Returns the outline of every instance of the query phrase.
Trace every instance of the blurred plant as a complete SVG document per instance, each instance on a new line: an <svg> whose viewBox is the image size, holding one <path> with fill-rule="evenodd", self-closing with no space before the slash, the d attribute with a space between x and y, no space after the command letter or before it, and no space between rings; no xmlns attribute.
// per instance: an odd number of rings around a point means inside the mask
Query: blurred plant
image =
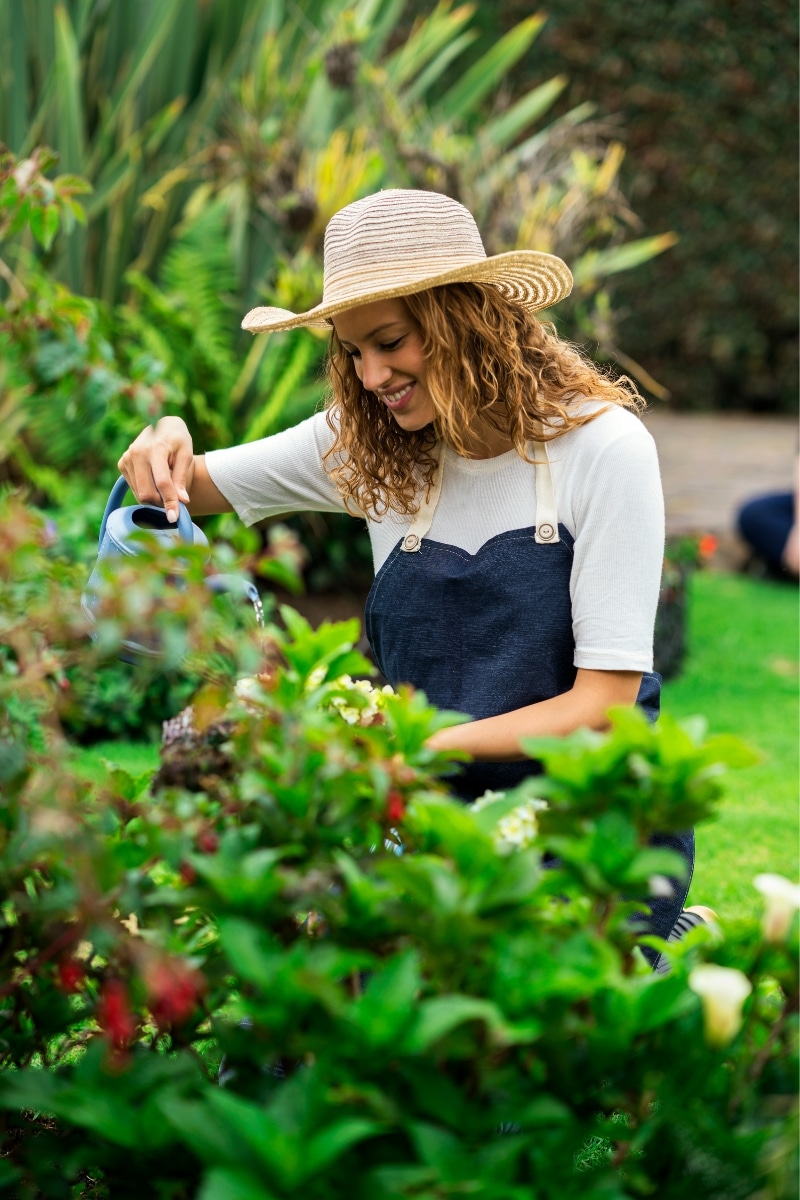
<svg viewBox="0 0 800 1200"><path fill-rule="evenodd" d="M288 609L265 645L221 622L190 562L184 590L145 588L133 572L110 591L98 630L107 647L143 618L158 623L171 653L204 663L207 683L193 701L193 728L176 735L153 781L113 769L96 791L74 777L58 727L58 662L77 651L80 631L59 565L45 552L43 522L15 503L0 521L0 626L13 670L4 679L4 698L39 699L43 742L7 720L0 736L0 1021L1 1185L19 1194L112 1196L381 1198L474 1195L490 1200L534 1194L546 1200L789 1194L796 1174L797 915L765 940L755 919L720 934L700 929L669 950L673 972L661 978L645 968L630 918L654 882L675 867L673 856L646 845L652 830L682 828L714 811L726 769L753 758L733 737L707 738L701 723L650 725L634 712L618 712L611 732L530 744L546 772L505 796L468 810L449 797L440 776L454 765L425 744L433 731L458 718L431 710L420 693L374 694L356 680L368 667L354 649L356 622L314 630ZM716 1024L705 1039L698 972L705 962L752 990L721 1036ZM535 797L535 828L509 842L509 818ZM259 675L233 695L234 679Z"/></svg>
<svg viewBox="0 0 800 1200"><path fill-rule="evenodd" d="M49 252L61 227L69 234L85 215L76 197L92 190L84 179L67 175L48 178L57 156L41 147L28 159L18 159L3 149L0 153L0 275L7 285L5 297L0 299L0 416L5 434L0 450L0 478L24 479L66 507L76 496L63 472L80 463L92 480L106 468L106 446L160 413L163 402L179 399L173 388L161 381L158 365L132 357L126 373L104 333L97 304L72 294L33 254L17 249L12 261L3 257L13 238L28 231Z"/></svg>
<svg viewBox="0 0 800 1200"><path fill-rule="evenodd" d="M712 533L667 537L654 635L654 668L666 679L674 678L680 673L687 651L687 625L690 581L695 570L708 564L716 553L718 541Z"/></svg>
<svg viewBox="0 0 800 1200"><path fill-rule="evenodd" d="M319 297L321 235L330 216L341 206L381 186L438 187L464 200L475 213L491 252L532 244L564 255L574 265L582 313L605 276L641 263L672 244L672 235L624 242L635 219L619 192L618 173L623 153L581 105L549 124L541 123L567 84L565 75L539 82L511 105L503 86L509 71L526 56L545 23L542 15L527 17L470 63L469 50L479 33L473 6L443 0L406 30L403 1L380 6L373 0L310 0L301 10L281 0L265 5L239 0L221 9L191 0L192 20L181 19L181 4L145 0L135 7L70 3L29 7L23 20L11 21L2 54L36 64L30 73L7 71L6 137L16 149L47 136L70 169L83 171L92 182L87 244L74 238L60 248L55 266L76 289L114 301L142 293L142 275L156 279L182 315L221 335L191 353L213 363L219 389L211 398L231 440L261 436L279 425L283 404L306 387L305 404L314 403L322 343L306 332L282 339L256 339L242 372L231 372L238 315L263 295L286 307L307 307ZM253 402L286 378L282 403L272 397L262 418ZM205 388L189 380L190 395ZM213 285L228 272L221 291Z"/></svg>
<svg viewBox="0 0 800 1200"><path fill-rule="evenodd" d="M681 239L673 254L615 280L613 295L619 346L646 362L683 408L797 412L796 198L797 128L787 117L798 95L798 10L780 0L742 10L734 21L727 0L657 0L634 9L623 0L559 0L551 6L543 50L553 69L568 72L571 84L560 100L563 108L590 100L617 119L630 151L623 168L625 189L648 229L675 228ZM484 5L478 11L486 47L530 9L526 0L508 0L497 15ZM536 62L519 65L513 86L523 90L535 79Z"/></svg>

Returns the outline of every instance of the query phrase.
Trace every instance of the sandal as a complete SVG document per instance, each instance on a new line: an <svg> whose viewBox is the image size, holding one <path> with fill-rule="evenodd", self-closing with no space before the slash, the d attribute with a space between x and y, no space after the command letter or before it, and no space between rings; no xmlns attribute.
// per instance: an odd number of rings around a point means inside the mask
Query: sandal
<svg viewBox="0 0 800 1200"><path fill-rule="evenodd" d="M717 915L713 910L705 906L698 905L687 909L682 910L667 939L667 943L674 943L679 941L691 930L701 925L706 925L716 919ZM662 952L656 960L653 967L654 973L662 975L669 973L671 969L671 964L666 956Z"/></svg>

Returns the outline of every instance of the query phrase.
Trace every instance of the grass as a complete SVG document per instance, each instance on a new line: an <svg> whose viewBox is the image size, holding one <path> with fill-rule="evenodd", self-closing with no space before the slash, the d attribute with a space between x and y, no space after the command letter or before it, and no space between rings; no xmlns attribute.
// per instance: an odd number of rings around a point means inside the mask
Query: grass
<svg viewBox="0 0 800 1200"><path fill-rule="evenodd" d="M76 769L88 780L99 783L105 779L104 759L135 775L156 771L159 761L159 745L154 745L117 740L97 743L89 747L76 748L73 759Z"/></svg>
<svg viewBox="0 0 800 1200"><path fill-rule="evenodd" d="M682 676L664 685L663 709L679 718L701 713L707 717L710 733L735 733L762 755L758 765L729 775L725 796L716 818L697 829L697 858L689 902L710 904L725 918L735 918L760 909L759 897L752 887L752 877L761 872L776 872L796 879L800 838L798 811L798 593L790 585L749 580L743 577L704 572L694 576L690 603L689 652Z"/></svg>
<svg viewBox="0 0 800 1200"><path fill-rule="evenodd" d="M715 819L697 830L697 862L689 901L710 904L725 918L737 918L757 909L759 902L751 881L758 872L773 871L796 879L800 838L798 812L798 594L792 586L703 571L693 578L690 608L689 652L682 676L664 685L663 708L678 718L704 713L712 733L735 733L757 749L762 758L757 766L729 775L727 794ZM101 759L105 757L135 774L156 769L159 747L117 741L76 751L77 766L88 778L100 780L104 774Z"/></svg>

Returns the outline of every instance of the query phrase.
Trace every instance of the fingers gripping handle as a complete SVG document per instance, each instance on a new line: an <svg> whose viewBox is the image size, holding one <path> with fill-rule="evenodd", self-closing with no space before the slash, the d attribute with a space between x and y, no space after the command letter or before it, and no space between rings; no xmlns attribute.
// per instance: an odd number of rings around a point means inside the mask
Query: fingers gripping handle
<svg viewBox="0 0 800 1200"><path fill-rule="evenodd" d="M121 476L114 485L108 499L102 518L99 536L99 547L102 546L108 520L112 513L121 507L129 486L127 480ZM179 503L179 514L177 524L177 528L180 540L189 545L193 544L194 540L193 525L190 514L184 504Z"/></svg>

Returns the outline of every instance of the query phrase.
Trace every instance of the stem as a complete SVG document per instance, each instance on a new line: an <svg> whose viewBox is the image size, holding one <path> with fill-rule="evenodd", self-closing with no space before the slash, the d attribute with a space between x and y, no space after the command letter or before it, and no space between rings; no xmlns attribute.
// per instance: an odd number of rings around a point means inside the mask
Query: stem
<svg viewBox="0 0 800 1200"><path fill-rule="evenodd" d="M5 280L9 287L12 296L18 301L23 301L28 298L28 291L2 258L0 258L0 276Z"/></svg>

